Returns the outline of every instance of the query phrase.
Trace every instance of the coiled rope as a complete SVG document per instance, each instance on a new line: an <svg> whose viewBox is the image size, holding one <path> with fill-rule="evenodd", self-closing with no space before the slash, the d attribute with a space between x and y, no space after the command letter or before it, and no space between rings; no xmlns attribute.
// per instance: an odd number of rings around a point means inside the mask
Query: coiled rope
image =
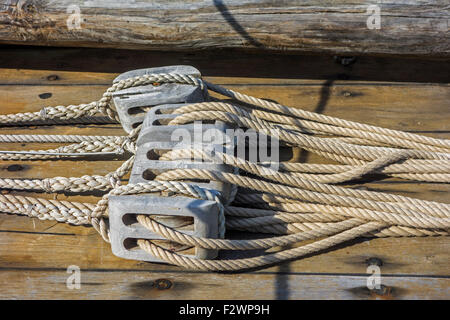
<svg viewBox="0 0 450 320"><path fill-rule="evenodd" d="M0 211L78 225L90 224L99 232L105 241L109 241L108 200L111 195L145 194L150 193L177 195L216 201L222 209L219 218L220 239L195 237L174 229L148 216L138 214L137 221L149 230L184 246L209 249L244 250L269 249L283 247L307 240L314 242L290 249L284 249L256 257L230 260L202 260L182 255L147 240L140 239L136 242L141 249L167 262L188 268L214 271L247 269L265 266L320 251L360 236L381 237L448 236L450 224L450 204L422 200L393 194L355 189L341 184L375 173L414 181L450 183L450 141L353 122L285 106L230 90L191 76L176 74L151 74L120 81L112 85L98 101L79 105L47 107L38 112L0 115L0 125L8 126L35 123L57 123L78 121L87 123L118 122L117 112L111 104L112 93L126 88L154 83L181 83L204 87L231 99L234 103L226 103L216 99L210 102L190 104L172 111L176 116L168 125L185 124L200 120L205 121L219 120L238 128L253 129L259 134L275 137L287 146L298 147L341 164L277 163L279 170L271 170L271 163L256 163L217 150L212 154L195 148L177 149L161 153L159 160L167 161L200 159L204 161L224 163L234 169L233 173L194 169L181 169L165 171L146 183L121 185L121 181L133 166L140 125L127 136L0 135L0 142L72 143L56 149L21 151L0 151L0 160L61 159L93 155L129 155L128 159L115 171L103 176L59 177L40 179L12 179L0 178L0 189L82 193L97 190L105 193L96 204L51 200L39 198L0 194ZM232 185L232 192L228 199L214 191L199 187L191 182L198 179L223 182ZM224 240L225 230L236 230L259 233L271 233L273 237L250 240Z"/></svg>

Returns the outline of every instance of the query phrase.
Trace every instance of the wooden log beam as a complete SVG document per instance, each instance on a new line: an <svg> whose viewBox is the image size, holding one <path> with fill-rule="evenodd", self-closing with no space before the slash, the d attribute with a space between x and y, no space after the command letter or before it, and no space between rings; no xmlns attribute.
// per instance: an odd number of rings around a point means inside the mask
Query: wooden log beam
<svg viewBox="0 0 450 320"><path fill-rule="evenodd" d="M192 0L128 0L124 1L106 0L0 0L0 43L27 44L59 46L115 47L120 48L180 51L219 48L242 48L246 49L347 54L404 55L442 57L450 57L450 45L448 29L450 18L450 9L444 0L407 0L397 1L349 0Z"/></svg>

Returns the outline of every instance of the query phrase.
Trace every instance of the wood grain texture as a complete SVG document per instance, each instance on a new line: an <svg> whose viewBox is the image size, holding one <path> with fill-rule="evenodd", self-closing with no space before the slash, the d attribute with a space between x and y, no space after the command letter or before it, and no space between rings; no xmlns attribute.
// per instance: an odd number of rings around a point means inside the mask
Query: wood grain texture
<svg viewBox="0 0 450 320"><path fill-rule="evenodd" d="M81 289L67 290L66 283L68 275L65 270L25 270L2 270L0 274L0 287L2 287L2 295L15 299L32 299L38 296L44 299L57 299L63 297L67 299L184 299L188 298L202 300L211 300L211 292L216 292L219 299L276 299L286 294L292 299L396 299L400 298L409 299L442 299L449 295L448 290L450 279L404 277L386 276L382 278L386 284L381 287L379 291L371 291L367 289L366 276L342 275L325 275L285 274L277 276L273 274L259 274L225 275L194 273L168 273L157 274L151 271L135 272L91 271L81 271ZM290 285L273 291L273 284L280 281Z"/></svg>
<svg viewBox="0 0 450 320"><path fill-rule="evenodd" d="M108 244L102 241L92 228L84 227L75 227L50 221L43 221L12 215L3 215L0 224L0 241L2 261L0 268L24 269L43 268L50 269L54 268L63 269L75 263L82 269L91 270L109 270L126 271L137 270L161 273L166 272L190 272L180 268L163 264L153 264L117 258L112 254ZM289 266L289 272L315 274L315 273L352 274L365 275L370 258L376 257L382 261L381 269L383 274L400 276L406 274L413 276L418 275L432 277L446 277L450 276L448 268L448 252L450 248L447 237L437 237L424 239L418 238L360 239L330 250L325 254L313 255L298 261L283 264ZM275 266L255 271L250 273L277 273L281 266ZM243 237L239 232L229 234L229 237ZM229 257L232 253L223 251L221 257ZM51 254L47 251L52 248Z"/></svg>
<svg viewBox="0 0 450 320"><path fill-rule="evenodd" d="M448 26L450 15L448 6L442 1L423 0L385 1L378 5L380 10L380 29L368 28L368 18L375 13L367 8L375 3L369 0L306 0L287 0L283 1L267 0L211 0L174 1L170 0L111 1L57 0L2 0L0 8L0 38L3 43L20 43L44 45L131 48L159 50L189 50L221 48L238 48L258 50L321 52L348 54L384 54L449 57Z"/></svg>
<svg viewBox="0 0 450 320"><path fill-rule="evenodd" d="M4 46L0 52L0 68L12 71L14 75L2 78L2 84L18 82L20 84L52 85L75 84L100 84L109 85L111 81L104 81L106 74L120 73L135 69L180 64L191 65L202 71L203 76L211 76L223 78L225 84L235 83L236 78L242 78L241 82L251 80L252 83L277 80L281 83L317 80L324 84L328 81L338 82L347 81L351 83L366 81L402 82L437 83L450 83L450 64L447 59L434 59L382 57L354 56L347 60L345 56L281 54L269 53L259 54L245 53L239 50L220 50L184 52L162 52L115 49L81 48L63 48ZM41 72L32 77L33 69ZM89 59L79 59L84 55ZM48 73L41 73L46 69Z"/></svg>
<svg viewBox="0 0 450 320"><path fill-rule="evenodd" d="M281 95L279 86L267 84L251 84L226 85L231 89L255 96L274 100L289 106L298 106L310 111L325 109L329 115L339 117L346 117L350 120L363 119L368 123L388 127L399 130L430 131L437 128L441 131L446 131L450 129L448 121L439 114L443 104L447 106L450 96L447 86L414 85L404 86L396 86L380 84L376 86L342 84L338 85L328 84L284 84ZM20 108L24 112L38 111L42 107L49 105L63 105L69 103L86 103L97 100L108 87L108 85L72 86L31 86L24 90L22 85L0 86L0 95L6 98L11 109ZM38 96L45 94L51 94L50 98L42 99ZM214 81L216 79L204 77L205 79ZM369 109L372 116L366 116ZM394 112L399 117L392 117ZM6 103L4 109L7 113Z"/></svg>
<svg viewBox="0 0 450 320"><path fill-rule="evenodd" d="M236 274L194 272L173 266L120 259L112 255L110 248L93 229L5 214L0 214L0 299L107 299L370 299L450 299L449 239L445 237L421 238L358 239L321 253L267 268ZM184 54L92 49L7 48L0 52L0 113L39 110L42 106L86 102L97 99L117 74L129 69L184 63L198 66L208 80L260 97L276 100L281 103L348 119L450 139L448 120L450 114L448 76L441 73L448 69L447 63L412 59L392 61L384 58L359 58L350 66L342 66L331 57L293 56L282 56L246 55L241 59L225 54ZM120 160L101 159L94 161L0 161L0 177L35 178L89 174L105 174L120 165ZM367 189L400 194L423 199L448 202L449 185L416 183L394 179L389 179L356 185ZM124 133L118 125L101 125L69 126L3 127L1 134L32 133L120 135ZM375 258L381 263L382 289L367 290L367 267ZM66 288L67 268L70 264L81 267L81 290L70 290ZM50 148L56 144L3 144L0 150ZM288 157L295 161L322 162L321 158L295 149ZM93 202L98 198L94 195L57 194L56 199ZM52 198L56 195L26 192L13 192L17 194ZM238 232L227 235L233 239L247 236ZM231 257L232 253L223 251L221 257ZM231 70L228 61L234 61L237 66ZM337 74L346 74L346 78L338 78ZM298 61L294 68L291 61Z"/></svg>

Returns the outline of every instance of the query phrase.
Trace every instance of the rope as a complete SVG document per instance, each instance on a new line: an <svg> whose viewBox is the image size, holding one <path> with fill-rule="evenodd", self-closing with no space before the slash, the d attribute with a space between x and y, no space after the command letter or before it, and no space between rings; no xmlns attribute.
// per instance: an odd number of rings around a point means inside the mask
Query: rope
<svg viewBox="0 0 450 320"><path fill-rule="evenodd" d="M167 197L183 196L203 200L215 201L219 207L219 231L218 240L190 235L165 225L153 217L137 214L137 220L142 226L168 240L190 247L218 250L253 250L281 248L279 251L250 258L227 260L203 260L179 254L144 239L136 240L139 248L164 261L187 268L216 271L234 271L261 267L319 252L360 236L375 237L448 236L450 227L450 204L421 200L394 194L355 189L341 185L375 173L414 181L450 183L450 141L353 122L289 107L229 90L191 76L176 74L151 74L119 81L108 88L100 100L87 104L47 107L38 112L0 115L0 126L35 123L51 124L84 121L91 123L119 121L115 108L110 104L113 93L123 89L155 83L180 83L204 87L235 100L232 104L215 99L210 102L190 104L176 109L169 125L182 125L197 121L222 121L236 128L254 129L258 134L278 138L283 146L298 147L341 164L315 164L280 162L273 163L255 162L216 150L212 153L196 148L177 149L159 153L160 161L195 160L225 164L233 168L232 173L195 169L179 169L162 172L152 180L145 183L121 185L121 181L132 168L136 155L136 141L142 126L137 127L127 136L38 135L0 135L0 143L70 143L57 149L20 151L0 151L0 160L62 159L84 156L131 155L116 170L105 175L86 175L79 177L56 177L41 179L20 179L0 178L0 189L82 193L96 191L104 193L96 204L51 200L0 193L0 212L24 215L44 220L52 220L78 225L91 225L106 241L110 241L108 218L108 200L110 196L152 193ZM248 240L225 240L225 230L236 230L277 235L272 237ZM200 180L224 182L232 187L228 198L216 191L200 187L194 182ZM306 240L313 242L291 249L282 248ZM272 169L275 163L280 170Z"/></svg>
<svg viewBox="0 0 450 320"><path fill-rule="evenodd" d="M441 147L448 149L450 148L450 140L433 138L415 134L364 124L328 116L295 108L288 107L277 103L253 97L228 89L219 86L205 81L202 82L211 90L226 96L248 104L263 108L263 109L298 118L308 119L313 121L330 124L338 127L349 128L363 131L376 133L393 137Z"/></svg>
<svg viewBox="0 0 450 320"><path fill-rule="evenodd" d="M171 160L178 159L180 155L190 154L199 159L209 160L218 159L219 163L224 163L265 178L285 185L304 188L308 190L331 194L360 198L369 200L390 202L400 204L407 207L413 208L418 208L418 210L426 210L429 206L431 209L426 213L432 215L437 215L446 217L450 206L444 204L428 201L419 200L407 197L377 192L354 189L350 189L338 186L333 186L300 178L286 174L264 167L258 165L245 160L216 151L215 157L211 158L209 154L199 150L189 150L182 149L166 152L159 160ZM199 171L185 170L180 169L172 172L167 172L156 177L165 180L187 178L195 174L199 174L205 178L210 178L210 172L200 173Z"/></svg>
<svg viewBox="0 0 450 320"><path fill-rule="evenodd" d="M324 239L316 241L310 244L295 248L252 258L237 259L231 260L202 260L180 255L158 246L147 240L138 240L139 247L152 255L170 263L187 268L193 269L215 271L236 271L245 269L249 269L266 266L288 260L296 259L306 255L332 247L336 245L355 238L374 230L381 228L384 224L372 222L361 225L330 236Z"/></svg>
<svg viewBox="0 0 450 320"><path fill-rule="evenodd" d="M111 120L120 121L114 108L109 104L112 98L112 94L117 91L136 86L141 86L154 83L175 83L188 84L203 87L203 82L193 76L180 74L170 74L149 74L126 79L117 82L107 89L100 100L86 104L50 107L45 107L40 111L36 112L20 113L4 115L0 115L0 124L5 125L27 123L35 121L44 121L50 123L55 120L60 121L64 121L83 118L84 117L92 117L99 113L108 116Z"/></svg>
<svg viewBox="0 0 450 320"><path fill-rule="evenodd" d="M213 111L197 111L181 115L170 121L169 125L180 125L199 120L205 121L218 120L241 127L253 129L268 136L274 136L280 140L303 148L314 152L316 150L330 152L335 154L358 159L368 161L374 160L379 157L387 154L396 149L364 146L359 146L337 142L333 144L328 141L323 141L322 139L295 132L290 131L275 127L268 122L255 118L240 116L229 112ZM418 150L411 150L410 156L419 159L427 159L450 160L450 154Z"/></svg>
<svg viewBox="0 0 450 320"><path fill-rule="evenodd" d="M100 141L111 140L119 138L120 139L124 137L108 136L99 136L77 135L0 135L0 142L3 143L70 143L93 142Z"/></svg>
<svg viewBox="0 0 450 320"><path fill-rule="evenodd" d="M0 189L24 190L35 191L44 191L48 193L53 193L67 191L75 193L83 193L96 190L103 191L108 191L116 187L117 180L120 180L127 173L131 170L134 160L134 155L126 161L115 171L103 176L97 175L86 175L79 177L57 177L41 179L16 179L0 178Z"/></svg>
<svg viewBox="0 0 450 320"><path fill-rule="evenodd" d="M376 133L371 131L366 131L328 125L312 121L303 120L292 117L284 116L255 109L245 110L244 108L235 106L231 104L219 102L208 102L204 103L198 103L180 107L173 112L183 114L199 111L219 111L231 113L253 119L257 119L264 120L276 125L281 128L289 128L305 132L318 132L331 134L346 137L362 138L356 141L367 144L368 141L385 143L392 146L403 147L407 148L440 152L450 152L450 147L445 148L433 146L427 144L415 142L411 140L395 138L389 135ZM346 140L350 142L355 140Z"/></svg>

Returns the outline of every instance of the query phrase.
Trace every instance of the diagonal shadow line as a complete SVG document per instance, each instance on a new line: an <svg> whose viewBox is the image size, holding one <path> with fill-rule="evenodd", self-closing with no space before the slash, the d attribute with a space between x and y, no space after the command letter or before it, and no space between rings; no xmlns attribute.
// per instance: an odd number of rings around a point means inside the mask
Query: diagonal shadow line
<svg viewBox="0 0 450 320"><path fill-rule="evenodd" d="M279 266L278 272L276 278L276 283L275 292L277 300L287 300L290 296L289 277L287 273L291 273L290 262L285 262ZM328 79L323 85L320 92L320 98L313 112L320 113L320 114L324 112L330 97L330 92L334 82L332 79ZM302 149L298 161L302 163L307 162L309 153L306 150Z"/></svg>
<svg viewBox="0 0 450 320"><path fill-rule="evenodd" d="M292 272L291 267L291 261L286 261L281 264L278 268L275 281L275 299L278 300L288 300L290 297L290 289L291 289L289 285L289 273L291 273ZM292 248L292 246L287 246L286 249Z"/></svg>
<svg viewBox="0 0 450 320"><path fill-rule="evenodd" d="M223 2L222 0L213 0L214 5L218 10L223 17L234 30L244 38L252 45L256 47L264 47L264 45L257 40L252 37L248 33L236 20L230 12L227 7Z"/></svg>
<svg viewBox="0 0 450 320"><path fill-rule="evenodd" d="M278 269L275 280L275 300L288 300L290 296L289 276L288 275L291 271L290 261L281 264ZM333 85L334 80L328 79L323 85L320 92L320 97L318 102L313 112L319 113L323 113L324 112L330 98L330 92ZM307 162L309 153L306 150L302 149L298 161L302 163Z"/></svg>
<svg viewBox="0 0 450 320"><path fill-rule="evenodd" d="M330 97L330 92L331 88L333 85L334 80L330 79L323 84L320 95L320 99L314 111L314 112L319 113L323 113Z"/></svg>
<svg viewBox="0 0 450 320"><path fill-rule="evenodd" d="M313 112L318 113L323 113L326 107L330 97L330 92L333 85L334 80L330 79L323 84L320 94L320 98ZM306 150L302 149L300 153L298 162L302 163L307 162L309 154Z"/></svg>

